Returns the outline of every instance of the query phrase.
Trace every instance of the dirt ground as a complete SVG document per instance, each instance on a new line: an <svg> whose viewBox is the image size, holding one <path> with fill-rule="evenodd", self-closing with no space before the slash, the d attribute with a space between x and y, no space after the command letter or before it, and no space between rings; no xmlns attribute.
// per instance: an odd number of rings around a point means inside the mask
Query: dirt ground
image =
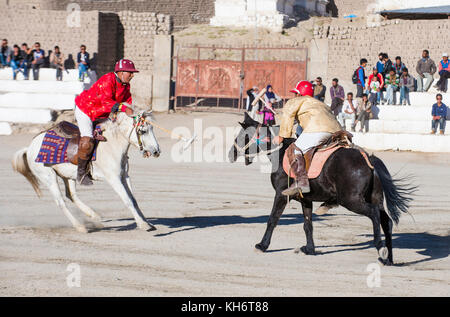
<svg viewBox="0 0 450 317"><path fill-rule="evenodd" d="M0 296L9 296L226 296L450 296L450 229L450 190L447 183L450 178L450 160L448 155L392 152L375 153L385 161L392 173L413 174L420 189L409 210L415 219L405 214L394 231L393 243L395 267L380 266L380 287L368 287L370 263L377 263L377 253L372 244L372 226L370 220L340 207L323 216L314 216L314 235L318 256L308 256L294 251L305 243L300 204L293 202L287 208L275 232L268 253L255 252L254 246L262 237L271 208L273 193L268 174L261 173L258 162L246 168L243 163L214 162L175 163L171 158L171 148L176 141L158 130L157 134L163 153L159 158L143 159L135 148L130 151L131 175L135 195L146 217L157 226L158 231L146 232L136 229L130 213L106 183L96 183L92 189L79 188L80 197L103 217L104 229L86 234L76 232L45 190L43 198L39 200L23 176L12 171L10 161L13 153L31 142L32 134L0 137ZM158 123L169 128L184 126L193 129L193 118L203 119L203 126L234 127L240 117L236 114L210 113L178 114L172 115L158 115ZM81 287L69 287L67 283L72 263L80 266ZM68 202L68 206L82 219L75 206Z"/></svg>

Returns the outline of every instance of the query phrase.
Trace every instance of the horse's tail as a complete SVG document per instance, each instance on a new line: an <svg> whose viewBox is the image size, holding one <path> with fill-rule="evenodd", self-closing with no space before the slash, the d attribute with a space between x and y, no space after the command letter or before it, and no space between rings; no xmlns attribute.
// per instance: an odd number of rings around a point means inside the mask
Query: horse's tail
<svg viewBox="0 0 450 317"><path fill-rule="evenodd" d="M387 168L380 158L372 155L369 158L370 163L374 166L374 172L380 180L386 201L387 207L390 217L397 225L402 212L407 213L414 193L417 189L417 187L409 183L409 177L398 178L394 179L390 174Z"/></svg>
<svg viewBox="0 0 450 317"><path fill-rule="evenodd" d="M22 174L31 184L36 193L40 198L41 196L41 191L39 185L39 181L33 173L30 168L27 159L27 148L23 148L15 153L12 160L12 166L13 170Z"/></svg>

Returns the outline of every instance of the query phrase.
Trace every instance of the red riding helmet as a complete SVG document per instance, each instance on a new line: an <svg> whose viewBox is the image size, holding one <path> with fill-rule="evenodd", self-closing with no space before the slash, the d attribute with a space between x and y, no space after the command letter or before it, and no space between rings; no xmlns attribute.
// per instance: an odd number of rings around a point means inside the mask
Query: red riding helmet
<svg viewBox="0 0 450 317"><path fill-rule="evenodd" d="M314 93L314 89L312 84L308 81L301 81L297 83L296 87L293 90L289 91L298 94L302 96L309 96L313 97Z"/></svg>
<svg viewBox="0 0 450 317"><path fill-rule="evenodd" d="M126 59L120 59L120 60L116 62L115 69L114 71L117 72L121 71L132 72L139 72L135 67L134 63L130 60Z"/></svg>

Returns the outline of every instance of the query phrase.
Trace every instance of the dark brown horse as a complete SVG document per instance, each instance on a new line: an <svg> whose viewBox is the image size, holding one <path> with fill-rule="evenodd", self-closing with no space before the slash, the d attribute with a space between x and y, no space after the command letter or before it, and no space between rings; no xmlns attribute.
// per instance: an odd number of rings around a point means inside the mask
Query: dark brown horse
<svg viewBox="0 0 450 317"><path fill-rule="evenodd" d="M374 155L369 156L369 160L374 169L370 168L358 149L352 148L341 148L334 152L326 162L320 175L316 178L310 180L311 193L306 193L302 199L299 195L288 197L298 201L302 204L304 219L304 228L307 244L299 249L306 254L315 255L315 248L313 238L312 211L313 201L322 202L329 206L340 205L355 213L367 216L373 222L374 243L382 263L389 265L393 265L392 242L392 228L393 222L398 223L401 213L407 211L416 187L408 184L406 179L393 179L383 162ZM281 194L294 180L285 173L282 166L283 155L288 147L296 139L284 139L283 144L277 147L270 141L262 142L261 140L270 140L276 131L255 121L245 114L245 120L241 123L242 129L229 152L229 158L231 162L235 162L239 155L245 155L246 165L251 164L254 156L262 152L267 154L272 164L271 183L276 192L272 209L265 233L261 241L255 247L263 252L267 250L271 241L272 234L287 204L287 197ZM385 243L381 237L380 224L385 236ZM384 199L386 200L387 213L384 206Z"/></svg>

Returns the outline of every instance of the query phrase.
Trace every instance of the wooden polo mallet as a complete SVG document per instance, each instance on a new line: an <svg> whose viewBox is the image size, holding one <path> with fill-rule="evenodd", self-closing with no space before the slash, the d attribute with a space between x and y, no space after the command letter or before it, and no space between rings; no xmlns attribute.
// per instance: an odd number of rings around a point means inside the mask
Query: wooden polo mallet
<svg viewBox="0 0 450 317"><path fill-rule="evenodd" d="M192 137L193 138L188 139L178 134L174 134L173 131L162 127L153 122L146 120L145 121L149 124L169 134L170 135L174 135L180 140L184 141L184 145L182 149L184 151L194 142L196 138L196 134L194 133Z"/></svg>
<svg viewBox="0 0 450 317"><path fill-rule="evenodd" d="M266 92L266 88L263 88L258 95L257 95L252 103L252 106L255 106L258 101L261 100L268 109L276 115L276 114L272 108L268 106L264 99L262 99L262 97Z"/></svg>

